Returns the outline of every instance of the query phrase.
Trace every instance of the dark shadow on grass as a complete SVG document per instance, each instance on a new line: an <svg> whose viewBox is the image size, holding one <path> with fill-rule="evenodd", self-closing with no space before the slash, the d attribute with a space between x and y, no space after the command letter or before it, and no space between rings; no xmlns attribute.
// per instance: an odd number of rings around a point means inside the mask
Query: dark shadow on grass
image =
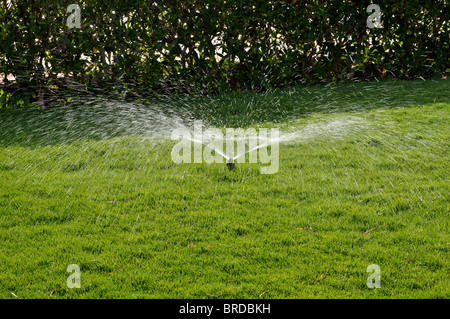
<svg viewBox="0 0 450 319"><path fill-rule="evenodd" d="M356 112L373 109L407 107L437 103L450 103L450 82L436 79L431 80L366 82L323 86L295 87L261 93L247 92L237 92L211 97L163 96L135 102L99 101L79 102L70 106L53 108L46 110L0 110L0 146L17 145L28 147L63 144L87 140L99 140L131 135L163 135L168 136L175 127L182 125L191 127L194 118L203 120L203 125L223 127L245 127L265 123L276 123L306 117L315 113Z"/></svg>

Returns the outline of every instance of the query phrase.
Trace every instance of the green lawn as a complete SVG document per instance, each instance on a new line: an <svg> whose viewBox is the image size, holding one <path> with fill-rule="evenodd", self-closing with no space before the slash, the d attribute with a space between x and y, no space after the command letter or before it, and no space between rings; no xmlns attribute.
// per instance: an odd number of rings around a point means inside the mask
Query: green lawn
<svg viewBox="0 0 450 319"><path fill-rule="evenodd" d="M221 127L278 127L282 130L303 129L313 135L296 142L280 144L280 165L277 174L261 175L259 164L242 164L230 173L224 164L174 164L170 154L175 141L151 138L145 134L145 110L117 107L105 108L88 105L43 111L1 111L0 116L0 298L48 298L450 298L449 227L449 147L450 82L441 80L406 82L387 81L319 87L299 87L264 93L243 92L214 97L183 97L143 102L156 105L170 118L172 113L203 120L205 124ZM68 289L66 267L74 263L81 267L81 288ZM369 289L366 284L370 263L381 267L381 289ZM333 123L347 123L339 134L333 134Z"/></svg>

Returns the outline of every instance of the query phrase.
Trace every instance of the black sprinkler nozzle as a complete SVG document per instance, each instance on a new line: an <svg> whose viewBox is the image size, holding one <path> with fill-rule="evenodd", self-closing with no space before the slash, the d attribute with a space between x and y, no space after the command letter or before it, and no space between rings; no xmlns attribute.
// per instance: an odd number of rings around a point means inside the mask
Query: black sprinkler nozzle
<svg viewBox="0 0 450 319"><path fill-rule="evenodd" d="M230 158L227 162L228 171L229 169L230 171L234 169L235 168L235 164L232 158Z"/></svg>

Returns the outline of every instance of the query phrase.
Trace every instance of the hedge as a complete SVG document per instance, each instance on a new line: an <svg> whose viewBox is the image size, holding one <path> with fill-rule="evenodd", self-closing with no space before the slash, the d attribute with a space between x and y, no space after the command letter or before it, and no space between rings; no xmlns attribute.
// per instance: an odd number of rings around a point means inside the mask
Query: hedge
<svg viewBox="0 0 450 319"><path fill-rule="evenodd" d="M233 90L264 90L277 87L291 86L299 83L316 84L349 80L380 79L387 76L404 79L425 78L437 73L450 72L449 42L450 6L447 0L375 1L381 10L382 28L368 28L366 21L371 13L366 11L371 1L271 0L217 0L213 1L193 0L178 1L116 0L69 1L43 0L29 1L1 0L0 5L0 74L14 76L14 81L4 77L1 87L4 92L3 96L18 96L36 100L39 92L50 96L61 90L100 87L123 92L125 84L131 92L186 92L196 94L213 94ZM81 8L81 28L68 28L67 6L76 2Z"/></svg>

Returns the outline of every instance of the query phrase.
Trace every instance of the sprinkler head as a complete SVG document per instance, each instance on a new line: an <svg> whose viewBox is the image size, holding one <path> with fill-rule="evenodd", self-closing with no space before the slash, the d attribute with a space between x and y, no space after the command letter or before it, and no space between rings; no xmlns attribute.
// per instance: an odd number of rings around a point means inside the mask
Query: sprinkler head
<svg viewBox="0 0 450 319"><path fill-rule="evenodd" d="M235 168L235 164L232 158L230 158L227 162L228 171L229 169L230 171L234 169Z"/></svg>

